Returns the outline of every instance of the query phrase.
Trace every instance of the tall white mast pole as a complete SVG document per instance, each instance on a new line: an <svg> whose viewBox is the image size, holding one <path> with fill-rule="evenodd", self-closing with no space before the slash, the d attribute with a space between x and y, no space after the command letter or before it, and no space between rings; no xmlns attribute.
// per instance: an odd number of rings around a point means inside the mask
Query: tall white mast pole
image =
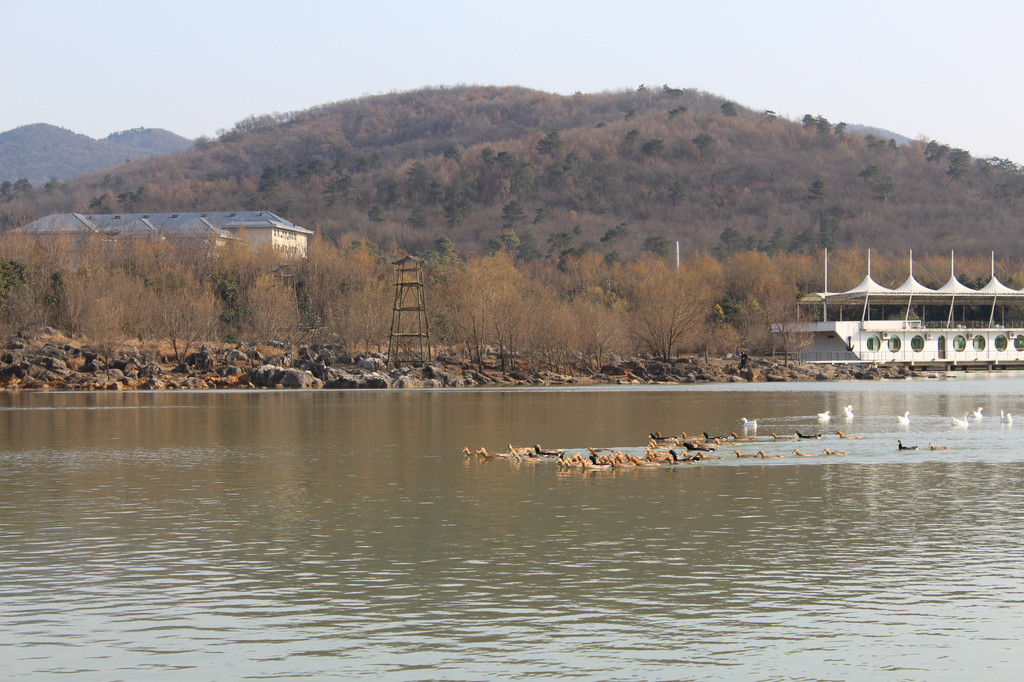
<svg viewBox="0 0 1024 682"><path fill-rule="evenodd" d="M827 321L827 305L828 283L828 250L826 247L824 251L825 261L824 284L823 307L823 321Z"/></svg>

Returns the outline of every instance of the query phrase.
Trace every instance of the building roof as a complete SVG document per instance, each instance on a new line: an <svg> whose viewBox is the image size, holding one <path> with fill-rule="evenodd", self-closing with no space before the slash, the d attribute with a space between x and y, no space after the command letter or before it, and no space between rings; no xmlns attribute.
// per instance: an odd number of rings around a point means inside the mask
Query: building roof
<svg viewBox="0 0 1024 682"><path fill-rule="evenodd" d="M911 276L898 288L890 289L877 284L869 276L857 286L844 292L822 292L805 296L802 300L806 303L825 300L836 303L852 303L863 302L866 297L876 302L894 303L906 303L910 302L934 304L939 303L948 303L952 300L966 298L989 302L993 300L1004 303L1012 302L1017 303L1024 302L1024 290L1017 290L1006 286L993 276L982 289L971 289L953 277L938 289L932 289L921 284Z"/></svg>
<svg viewBox="0 0 1024 682"><path fill-rule="evenodd" d="M235 212L119 214L83 214L75 213L53 214L16 229L17 232L37 234L69 234L92 233L114 236L150 236L231 238L238 229L253 229L274 228L312 236L312 231L294 224L268 211L233 211Z"/></svg>
<svg viewBox="0 0 1024 682"><path fill-rule="evenodd" d="M870 276L871 260L869 250L868 255L868 275L854 288L841 292L821 292L808 294L801 298L801 303L819 303L823 301L852 304L872 299L876 302L891 304L901 303L948 304L959 298L975 299L976 302L1011 303L1024 303L1024 291L1007 287L995 277L995 252L992 253L992 263L990 281L980 289L973 289L966 286L955 277L955 265L952 252L950 263L950 278L945 284L936 289L929 288L916 280L913 273L913 252L910 253L909 265L910 269L908 278L897 288L891 289L878 284ZM827 251L826 253L826 287L827 285Z"/></svg>

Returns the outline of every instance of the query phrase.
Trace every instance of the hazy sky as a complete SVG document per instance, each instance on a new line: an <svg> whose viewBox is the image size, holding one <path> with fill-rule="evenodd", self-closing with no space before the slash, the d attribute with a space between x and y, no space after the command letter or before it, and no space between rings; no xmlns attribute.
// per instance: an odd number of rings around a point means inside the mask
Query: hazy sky
<svg viewBox="0 0 1024 682"><path fill-rule="evenodd" d="M976 157L1001 156L1024 164L1019 45L1024 5L1005 1L948 2L941 0L832 2L743 0L731 2L566 0L498 2L453 0L369 2L289 0L139 2L115 0L0 0L0 132L42 121L97 138L133 127L164 128L188 137L211 136L250 115L292 111L369 94L457 84L518 85L554 93L595 92L664 84L714 93L758 111L769 109L796 121L808 113L837 122L865 124L966 149Z"/></svg>

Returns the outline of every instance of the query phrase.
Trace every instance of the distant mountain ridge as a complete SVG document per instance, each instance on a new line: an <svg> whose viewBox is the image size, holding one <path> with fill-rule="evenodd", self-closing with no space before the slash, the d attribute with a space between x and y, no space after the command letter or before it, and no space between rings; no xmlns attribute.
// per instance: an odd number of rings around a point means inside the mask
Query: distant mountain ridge
<svg viewBox="0 0 1024 682"><path fill-rule="evenodd" d="M878 138L885 140L893 139L897 145L909 144L916 141L904 135L882 128L860 124L851 124L847 126L847 132L856 132L864 136L873 135Z"/></svg>
<svg viewBox="0 0 1024 682"><path fill-rule="evenodd" d="M34 185L44 184L53 178L65 181L86 173L113 168L128 160L151 157L185 151L194 146L192 141L167 130L146 128L139 128L113 133L100 141L51 124L37 123L16 128L0 134L0 181L14 181L24 178Z"/></svg>

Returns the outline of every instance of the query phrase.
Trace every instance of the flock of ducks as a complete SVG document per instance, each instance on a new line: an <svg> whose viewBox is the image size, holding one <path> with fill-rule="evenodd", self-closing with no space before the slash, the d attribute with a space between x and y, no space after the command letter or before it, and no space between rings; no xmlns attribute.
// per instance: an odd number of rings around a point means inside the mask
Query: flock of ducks
<svg viewBox="0 0 1024 682"><path fill-rule="evenodd" d="M969 427L972 422L982 421L984 418L984 408L980 406L972 411L965 412L963 418L955 416L951 417L950 422L951 426L965 429ZM1012 414L1004 411L1000 409L1000 414L999 423L1012 426L1013 420ZM897 415L898 424L902 426L910 426L910 412L906 411L903 415Z"/></svg>
<svg viewBox="0 0 1024 682"><path fill-rule="evenodd" d="M951 417L951 425L957 427L968 428L972 421L981 421L984 417L984 408L980 406L972 411L965 412L962 419L957 416ZM906 411L901 415L896 415L897 423L901 426L910 426L910 411ZM830 410L817 414L818 423L829 423L833 417ZM1011 413L1000 410L1000 424L1013 424L1013 419ZM843 410L843 418L847 421L853 420L854 414L852 405L847 405ZM756 429L756 420L751 421L743 417L742 424L751 423Z"/></svg>
<svg viewBox="0 0 1024 682"><path fill-rule="evenodd" d="M603 469L693 464L713 459L724 459L716 451L721 447L733 447L732 455L737 458L783 458L784 454L770 454L761 449L752 453L743 453L736 447L740 444L786 440L820 440L824 434L807 434L798 430L791 434L775 434L760 438L756 435L758 420L741 417L743 436L733 431L729 435L713 437L706 432L690 437L684 432L676 436L666 436L658 432L650 433L642 456L614 449L588 447L585 451L568 454L563 450L545 450L538 444L519 448L509 443L507 452L489 452L483 447L472 451L466 446L462 451L466 457L523 461L553 460L558 466L568 468ZM951 417L951 426L967 429L970 424L984 419L984 407L965 413L963 418ZM821 452L802 450L796 446L791 455L801 457L846 456L846 451L823 448ZM901 439L896 441L897 451L916 451L924 449L914 445L904 444ZM907 411L896 416L899 426L909 426L911 413ZM854 419L854 411L851 404L842 409L842 416L848 423ZM832 418L831 410L816 414L819 423L829 423ZM835 435L840 439L856 440L863 437L836 430ZM1012 424L1012 415L1000 410L1000 424ZM950 446L928 443L929 451L950 450Z"/></svg>

